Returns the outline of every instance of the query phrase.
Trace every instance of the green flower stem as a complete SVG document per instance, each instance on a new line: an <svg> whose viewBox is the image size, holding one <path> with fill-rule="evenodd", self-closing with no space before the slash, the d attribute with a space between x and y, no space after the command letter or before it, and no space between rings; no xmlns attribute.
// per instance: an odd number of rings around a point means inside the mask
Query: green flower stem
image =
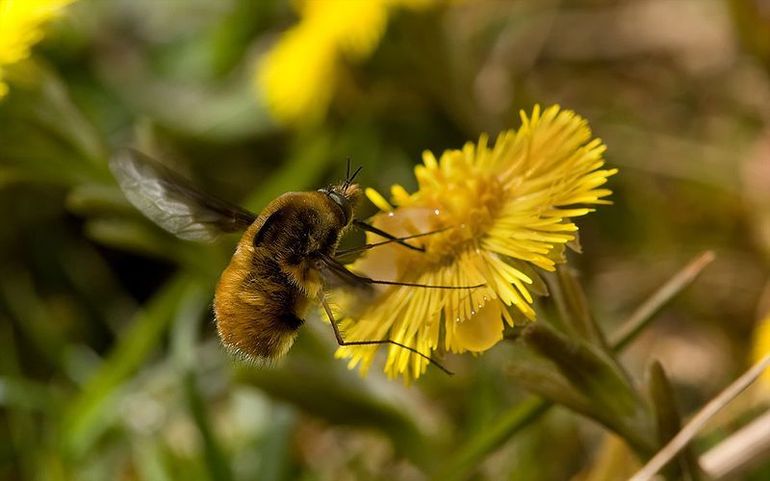
<svg viewBox="0 0 770 481"><path fill-rule="evenodd" d="M594 419L621 436L644 458L655 454L657 443L654 435L651 413L622 368L612 357L596 346L579 339L570 338L544 323L532 323L522 337L526 345L552 363L558 377L563 377L566 382L561 388L553 389L553 382L547 379L534 381L528 376L521 377L523 387L573 411Z"/></svg>
<svg viewBox="0 0 770 481"><path fill-rule="evenodd" d="M536 397L531 397L523 402L509 408L490 424L488 429L480 430L478 434L469 439L446 459L450 460L430 479L437 481L457 481L467 479L483 459L517 433L522 430L549 410L553 403ZM675 296L691 284L705 267L713 261L715 255L710 250L699 255L678 272L636 309L616 334L610 337L610 346L617 351L621 351L634 339L662 308L666 306Z"/></svg>
<svg viewBox="0 0 770 481"><path fill-rule="evenodd" d="M553 295L565 324L580 337L600 346L606 349L608 342L591 314L585 294L572 268L564 264L557 266L555 282L551 283L550 291Z"/></svg>

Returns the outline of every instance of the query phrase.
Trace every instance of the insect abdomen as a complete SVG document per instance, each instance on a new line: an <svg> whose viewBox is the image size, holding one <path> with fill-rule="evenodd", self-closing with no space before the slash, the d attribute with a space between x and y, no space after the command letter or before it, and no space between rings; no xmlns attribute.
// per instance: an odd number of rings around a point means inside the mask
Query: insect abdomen
<svg viewBox="0 0 770 481"><path fill-rule="evenodd" d="M224 345L229 349L251 360L262 363L271 362L283 356L291 346L303 321L297 314L297 308L306 303L303 294L290 282L275 260L255 257L254 249L249 245L244 245L250 237L244 234L244 240L228 266L222 274L216 292L214 307L218 333Z"/></svg>

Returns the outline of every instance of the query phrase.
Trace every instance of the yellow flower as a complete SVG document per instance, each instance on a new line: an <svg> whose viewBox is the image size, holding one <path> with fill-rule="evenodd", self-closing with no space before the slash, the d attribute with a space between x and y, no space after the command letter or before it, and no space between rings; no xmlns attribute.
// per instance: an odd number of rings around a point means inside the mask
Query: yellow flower
<svg viewBox="0 0 770 481"><path fill-rule="evenodd" d="M430 4L433 0L306 0L299 4L300 22L286 32L273 48L265 55L258 68L256 79L258 89L264 97L268 108L279 121L294 122L318 118L325 113L336 85L337 64L341 57L345 56L352 60L363 60L371 54L384 34L391 11L397 7L417 8Z"/></svg>
<svg viewBox="0 0 770 481"><path fill-rule="evenodd" d="M770 312L759 322L754 333L752 355L754 362L758 362L770 352ZM770 370L765 370L757 384L757 391L764 400L770 397Z"/></svg>
<svg viewBox="0 0 770 481"><path fill-rule="evenodd" d="M8 92L8 85L3 81L7 67L28 57L32 46L43 38L42 28L45 23L58 16L61 8L75 0L0 0L0 99Z"/></svg>
<svg viewBox="0 0 770 481"><path fill-rule="evenodd" d="M390 233L403 236L447 229L418 239L426 252L415 252L391 243L372 250L349 267L373 278L428 285L459 286L485 285L479 288L453 290L399 286L381 289L363 311L343 321L346 340L392 339L428 355L438 348L442 338L444 349L455 352L482 352L502 339L503 327L519 320L534 319L532 285L539 280L534 267L551 271L564 260L563 247L574 238L578 229L571 219L593 211L586 205L610 203L602 199L612 192L601 187L617 169L602 169L605 145L593 137L586 121L572 112L553 106L542 112L537 105L529 118L523 111L521 129L500 133L493 147L488 146L488 137L484 134L477 144L467 143L462 150L446 150L438 161L430 151L423 154L423 164L414 168L419 187L412 195L399 185L391 187L393 207L377 193L368 189L367 196L383 211L373 217L372 224ZM389 346L385 370L389 377L417 378L427 369L427 360L398 346ZM379 346L340 347L336 356L350 358L349 367L359 366L366 372ZM381 241L380 236L368 235L367 242Z"/></svg>

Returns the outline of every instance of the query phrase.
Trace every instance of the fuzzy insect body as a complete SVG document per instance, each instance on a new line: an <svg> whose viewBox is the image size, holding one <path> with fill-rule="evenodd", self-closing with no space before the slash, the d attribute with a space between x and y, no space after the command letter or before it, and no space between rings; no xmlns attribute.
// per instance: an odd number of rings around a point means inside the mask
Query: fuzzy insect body
<svg viewBox="0 0 770 481"><path fill-rule="evenodd" d="M237 354L258 362L268 362L283 356L291 346L312 302L317 298L323 286L320 267L322 257L333 257L343 230L348 224L343 209L327 195L321 192L285 193L270 203L243 235L229 264L221 275L216 291L214 306L218 332L224 345Z"/></svg>

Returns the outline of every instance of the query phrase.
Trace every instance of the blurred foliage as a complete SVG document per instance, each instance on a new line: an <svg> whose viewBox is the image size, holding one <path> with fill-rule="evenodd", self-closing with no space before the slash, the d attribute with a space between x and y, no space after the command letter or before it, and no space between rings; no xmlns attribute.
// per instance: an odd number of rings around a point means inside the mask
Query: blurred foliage
<svg viewBox="0 0 770 481"><path fill-rule="evenodd" d="M0 480L235 480L444 479L610 480L628 476L628 446L605 438L605 426L625 438L642 458L672 434L663 428L694 411L745 368L755 322L770 306L770 119L769 11L761 0L579 0L450 2L417 11L395 11L377 48L363 62L338 61L337 84L325 118L313 123L279 127L254 92L255 65L297 17L289 2L277 0L79 0L50 29L25 66L24 82L13 82L0 105L0 389ZM360 183L382 191L395 182L413 188L411 170L424 148L439 151L518 124L516 111L557 102L584 115L608 147L607 163L622 170L611 182L615 204L580 222L582 253L569 259L576 270L549 280L553 295L537 306L542 322L481 356L447 357L453 378L434 370L411 387L387 382L379 372L362 379L332 357L336 345L328 325L311 318L284 363L261 370L235 364L219 347L211 320L212 289L237 239L202 246L177 240L147 221L124 200L106 166L110 153L130 143L171 162L205 189L256 210L284 191L316 188L342 177L346 157L363 167ZM630 315L693 256L710 248L717 259L694 284L684 281L640 318ZM768 405L767 397L724 414L673 470L681 468ZM645 321L618 361L602 333L618 332L626 319ZM768 479L770 467L766 461L746 479ZM568 407L550 410L525 389ZM375 211L365 204L362 217ZM354 233L346 243L361 243Z"/></svg>

